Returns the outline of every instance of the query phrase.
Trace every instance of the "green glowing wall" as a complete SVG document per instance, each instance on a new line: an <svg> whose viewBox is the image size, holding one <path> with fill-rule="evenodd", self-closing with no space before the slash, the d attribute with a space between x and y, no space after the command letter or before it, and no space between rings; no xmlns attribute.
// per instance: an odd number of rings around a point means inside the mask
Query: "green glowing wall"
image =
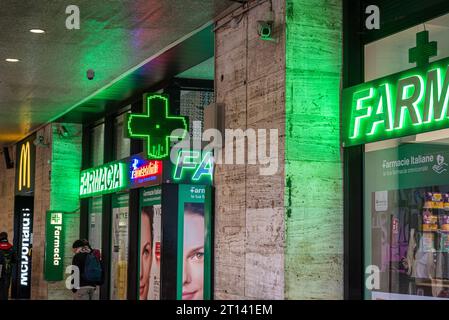
<svg viewBox="0 0 449 320"><path fill-rule="evenodd" d="M51 177L50 206L50 210L64 211L72 213L65 216L65 247L64 268L71 264L72 258L72 251L71 246L74 240L78 239L79 235L79 178L81 166L82 144L82 126L75 124L63 124L67 129L69 133L69 137L64 137L58 134L58 124L52 124L52 131L53 135L52 144ZM48 299L72 299L72 295L70 291L65 288L65 281L50 283L49 281Z"/></svg>
<svg viewBox="0 0 449 320"><path fill-rule="evenodd" d="M343 206L341 150L339 145L340 125L340 112L339 108L342 55L342 0L287 0L286 19L286 108L285 199L286 242L285 257L285 299L341 299L343 295Z"/></svg>

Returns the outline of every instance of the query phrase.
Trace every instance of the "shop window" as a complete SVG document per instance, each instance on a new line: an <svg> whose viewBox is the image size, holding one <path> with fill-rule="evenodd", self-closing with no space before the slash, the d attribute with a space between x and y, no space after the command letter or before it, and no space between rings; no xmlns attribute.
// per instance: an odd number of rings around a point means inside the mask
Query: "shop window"
<svg viewBox="0 0 449 320"><path fill-rule="evenodd" d="M449 129L437 131L378 142L365 145L364 164L364 223L365 299L449 299ZM416 33L425 30L422 24L365 46L365 80L367 81L415 67L415 65L408 63L408 49L416 46ZM425 23L426 30L430 31L430 41L438 41L438 55L429 60L432 62L449 56L449 42L447 37L449 30L449 14Z"/></svg>
<svg viewBox="0 0 449 320"><path fill-rule="evenodd" d="M130 156L130 139L125 138L125 128L124 123L126 116L126 112L114 118L114 158L117 160L125 158Z"/></svg>
<svg viewBox="0 0 449 320"><path fill-rule="evenodd" d="M102 197L94 197L89 199L89 238L89 242L92 248L99 249L101 252L102 244L102 210L103 206L102 201Z"/></svg>
<svg viewBox="0 0 449 320"><path fill-rule="evenodd" d="M114 194L112 201L112 236L111 271L111 300L127 300L127 281L128 259L128 239L129 194L125 193L120 194Z"/></svg>
<svg viewBox="0 0 449 320"><path fill-rule="evenodd" d="M91 146L90 151L92 167L95 167L100 165L103 164L104 160L104 124L100 124L100 125L94 127L91 132Z"/></svg>
<svg viewBox="0 0 449 320"><path fill-rule="evenodd" d="M391 74L403 71L415 67L415 63L409 63L409 49L416 46L416 34L424 30L429 31L429 41L438 41L438 55L430 58L430 62L449 57L449 43L448 39L449 27L449 14L440 17L379 40L366 45L365 48L365 81L369 81Z"/></svg>
<svg viewBox="0 0 449 320"><path fill-rule="evenodd" d="M195 138L201 140L201 135L203 130L204 122L204 108L206 107L214 101L214 93L210 91L196 91L182 90L180 96L181 96L180 105L180 111L181 115L189 117L189 123L190 135L191 139ZM197 128L193 127L195 121L202 125Z"/></svg>

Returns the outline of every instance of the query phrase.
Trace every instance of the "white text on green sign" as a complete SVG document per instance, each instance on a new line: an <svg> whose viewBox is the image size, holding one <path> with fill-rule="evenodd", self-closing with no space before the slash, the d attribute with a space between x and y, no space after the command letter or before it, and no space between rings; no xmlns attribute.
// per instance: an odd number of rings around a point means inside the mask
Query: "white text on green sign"
<svg viewBox="0 0 449 320"><path fill-rule="evenodd" d="M449 112L448 108L449 98L449 59L444 59L420 68L416 68L343 90L343 121L344 133L343 140L346 146L354 145L393 138L435 130L449 127Z"/></svg>
<svg viewBox="0 0 449 320"><path fill-rule="evenodd" d="M173 179L176 181L185 180L187 176L190 176L192 182L198 182L201 180L211 183L213 179L213 157L212 152L204 152L202 155L200 151L181 150L179 151L177 160L173 176Z"/></svg>
<svg viewBox="0 0 449 320"><path fill-rule="evenodd" d="M81 174L80 187L80 197L88 197L103 194L112 193L126 188L126 176L127 172L125 163L114 163L83 171Z"/></svg>

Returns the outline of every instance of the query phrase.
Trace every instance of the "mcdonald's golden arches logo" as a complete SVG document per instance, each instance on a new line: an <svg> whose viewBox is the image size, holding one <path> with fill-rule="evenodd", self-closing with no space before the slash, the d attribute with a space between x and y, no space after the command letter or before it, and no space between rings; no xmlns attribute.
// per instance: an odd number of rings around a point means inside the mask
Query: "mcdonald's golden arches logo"
<svg viewBox="0 0 449 320"><path fill-rule="evenodd" d="M31 188L31 160L30 147L30 143L29 141L23 144L22 143L20 154L19 170L18 183L18 191L22 191L22 188L27 188L27 189Z"/></svg>

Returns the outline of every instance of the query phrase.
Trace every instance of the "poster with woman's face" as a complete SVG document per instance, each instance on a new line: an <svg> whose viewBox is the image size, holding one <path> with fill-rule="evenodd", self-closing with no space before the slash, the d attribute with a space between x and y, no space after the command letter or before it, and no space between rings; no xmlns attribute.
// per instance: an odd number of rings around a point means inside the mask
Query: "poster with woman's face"
<svg viewBox="0 0 449 320"><path fill-rule="evenodd" d="M161 216L160 193L160 188L149 188L143 190L141 196L140 238L139 259L140 263L139 267L140 271L139 284L139 300L158 300L160 297L160 259L161 237Z"/></svg>
<svg viewBox="0 0 449 320"><path fill-rule="evenodd" d="M183 257L183 275L182 296L182 300L203 300L204 274L204 255L205 233L204 210L204 203L184 203L184 222Z"/></svg>
<svg viewBox="0 0 449 320"><path fill-rule="evenodd" d="M210 252L211 248L210 227L210 202L206 200L206 186L202 185L184 185L179 185L178 204L178 254L177 289L177 300L201 300L210 299L210 285L211 281L210 268Z"/></svg>

